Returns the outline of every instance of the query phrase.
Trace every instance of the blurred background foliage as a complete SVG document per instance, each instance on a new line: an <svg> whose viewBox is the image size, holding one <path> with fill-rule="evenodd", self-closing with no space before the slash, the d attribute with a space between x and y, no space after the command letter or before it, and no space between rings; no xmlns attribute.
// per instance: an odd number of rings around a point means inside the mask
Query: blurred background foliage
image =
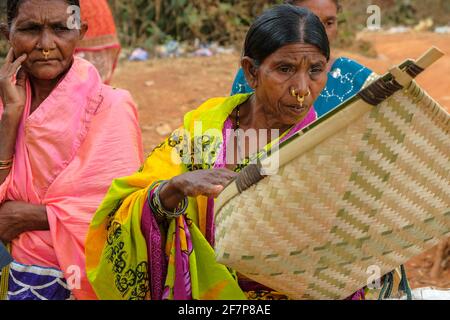
<svg viewBox="0 0 450 320"><path fill-rule="evenodd" d="M282 0L132 0L108 0L114 13L120 39L124 47L141 47L151 50L157 45L171 40L186 41L217 42L222 45L234 45L240 50L247 29L254 19L266 8L272 5L283 2ZM395 25L413 26L423 19L432 18L436 25L448 25L450 15L450 0L340 0L343 9L340 15L340 34L338 46L364 53L371 54L370 44L355 40L356 33L364 28L368 17L367 10L368 5L373 4L379 5L382 11L382 26L387 27ZM1 21L6 21L6 0L0 0ZM5 41L0 41L0 56L4 56L7 46Z"/></svg>
<svg viewBox="0 0 450 320"><path fill-rule="evenodd" d="M158 0L151 1L147 0L109 0L111 7L116 17L116 21L123 44L127 46L141 45L148 48L156 44L164 43L169 40L188 41L197 39L203 42L217 41L221 44L233 44L242 41L246 31L254 18L266 8L282 1L272 0Z"/></svg>
<svg viewBox="0 0 450 320"><path fill-rule="evenodd" d="M121 40L124 46L139 46L150 49L157 44L163 43L169 40L190 41L197 39L203 42L215 41L222 45L234 45L240 48L248 28L256 16L269 6L284 2L280 0L156 0L152 1L146 0L109 0L115 16ZM343 9L340 14L340 35L337 47L357 50L363 53L372 54L370 44L355 40L356 33L364 28L368 17L367 10L368 5L373 4L379 5L382 11L382 27L398 25L413 26L423 19L433 18L435 24L446 25L450 22L450 0L340 0Z"/></svg>

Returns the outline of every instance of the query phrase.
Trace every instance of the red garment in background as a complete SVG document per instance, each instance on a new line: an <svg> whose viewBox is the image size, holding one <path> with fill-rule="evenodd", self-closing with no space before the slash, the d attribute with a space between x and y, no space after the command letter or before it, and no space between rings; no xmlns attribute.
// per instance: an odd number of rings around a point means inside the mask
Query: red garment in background
<svg viewBox="0 0 450 320"><path fill-rule="evenodd" d="M88 22L88 31L76 50L76 55L81 57L93 63L98 70L104 83L110 83L114 70L116 66L121 47L118 39L113 16L108 4L107 0L80 0L82 21Z"/></svg>

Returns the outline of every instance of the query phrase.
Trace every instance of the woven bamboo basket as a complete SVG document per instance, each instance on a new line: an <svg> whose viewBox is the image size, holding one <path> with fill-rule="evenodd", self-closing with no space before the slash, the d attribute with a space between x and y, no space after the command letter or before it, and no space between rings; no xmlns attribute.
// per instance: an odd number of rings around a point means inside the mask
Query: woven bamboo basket
<svg viewBox="0 0 450 320"><path fill-rule="evenodd" d="M368 284L373 271L378 271L381 277L412 258L431 248L450 233L450 115L414 82L413 78L443 55L438 49L432 48L417 61L409 60L397 67L324 117L282 144L279 150L241 172L237 179L225 189L216 201L215 209L216 219L215 244L217 260L255 281L287 295L293 299L343 299ZM280 167L277 174L263 177L260 169L274 161L279 158Z"/></svg>

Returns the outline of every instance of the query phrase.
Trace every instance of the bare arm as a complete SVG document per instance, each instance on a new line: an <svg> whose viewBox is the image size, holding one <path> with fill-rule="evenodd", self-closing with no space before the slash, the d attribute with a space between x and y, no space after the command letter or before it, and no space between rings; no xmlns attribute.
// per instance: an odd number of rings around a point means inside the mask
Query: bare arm
<svg viewBox="0 0 450 320"><path fill-rule="evenodd" d="M6 242L10 242L25 232L34 231L44 231L49 230L49 226L46 207L42 205L36 205L18 201L8 201L0 206L0 240Z"/></svg>
<svg viewBox="0 0 450 320"><path fill-rule="evenodd" d="M168 184L163 187L160 193L160 196L162 204L167 210L174 210L183 199L185 196L190 197L204 196L209 197L216 198L220 193L228 184L232 180L238 175L236 173L226 169L214 169L212 170L200 170L183 174L170 180Z"/></svg>
<svg viewBox="0 0 450 320"><path fill-rule="evenodd" d="M8 54L5 64L0 69L0 98L3 104L3 114L1 115L0 126L0 161L6 161L12 159L14 155L15 144L17 136L17 132L24 108L26 99L25 86L25 82L26 76L23 70L17 72L21 65L26 59L27 55L23 55L15 60L13 50L11 49ZM3 184L9 174L10 170L8 168L0 170L0 185ZM15 84L13 78L17 73L17 78Z"/></svg>
<svg viewBox="0 0 450 320"><path fill-rule="evenodd" d="M8 110L6 109L0 121L0 160L8 160L13 158L14 154L15 144L17 136L17 132L20 120L20 118L18 119L13 115L9 114ZM0 170L0 186L5 181L10 172L10 169Z"/></svg>

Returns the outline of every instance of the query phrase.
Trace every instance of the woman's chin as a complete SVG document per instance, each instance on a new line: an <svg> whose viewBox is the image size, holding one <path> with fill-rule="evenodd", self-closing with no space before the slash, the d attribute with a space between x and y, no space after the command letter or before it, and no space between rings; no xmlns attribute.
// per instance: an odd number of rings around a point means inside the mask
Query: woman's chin
<svg viewBox="0 0 450 320"><path fill-rule="evenodd" d="M311 107L305 107L301 108L298 106L290 106L292 107L287 107L289 108L287 112L288 115L289 113L289 119L286 119L286 125L295 125L299 123L305 119L309 113L311 109Z"/></svg>
<svg viewBox="0 0 450 320"><path fill-rule="evenodd" d="M56 70L52 68L48 68L42 67L44 68L39 68L39 70L33 70L31 73L34 78L39 80L48 81L53 80L59 78L61 74L65 71L59 70L61 69Z"/></svg>

